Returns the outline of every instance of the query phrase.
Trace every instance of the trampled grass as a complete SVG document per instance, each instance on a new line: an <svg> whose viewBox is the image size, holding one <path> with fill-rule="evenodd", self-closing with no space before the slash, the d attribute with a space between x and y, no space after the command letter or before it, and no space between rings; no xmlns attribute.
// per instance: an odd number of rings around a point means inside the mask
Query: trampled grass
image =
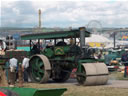
<svg viewBox="0 0 128 96"><path fill-rule="evenodd" d="M38 88L65 88L69 89L62 95L65 96L128 96L128 89L118 88L114 88L102 86L81 86L70 84L72 85L64 84L42 84L28 83L30 84L25 84L25 87Z"/></svg>
<svg viewBox="0 0 128 96"><path fill-rule="evenodd" d="M125 79L124 77L124 73L120 72L111 72L109 76L110 79L119 80L128 80L128 75Z"/></svg>
<svg viewBox="0 0 128 96"><path fill-rule="evenodd" d="M128 96L128 89L126 88L115 88L102 85L103 86L80 86L76 84L68 83L70 84L65 83L67 84L61 83L62 84L54 83L41 84L31 83L27 83L23 85L25 86L24 87L39 88L65 88L69 89L62 95L65 96ZM128 80L128 78L124 78L123 75L123 73L117 72L112 72L109 77L112 81L112 79L117 80Z"/></svg>

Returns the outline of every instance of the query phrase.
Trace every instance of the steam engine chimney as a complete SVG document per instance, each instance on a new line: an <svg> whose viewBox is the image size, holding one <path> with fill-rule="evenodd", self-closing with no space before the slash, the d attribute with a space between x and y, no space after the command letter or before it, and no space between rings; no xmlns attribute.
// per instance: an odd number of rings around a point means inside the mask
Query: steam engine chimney
<svg viewBox="0 0 128 96"><path fill-rule="evenodd" d="M41 28L41 9L39 9L39 28Z"/></svg>

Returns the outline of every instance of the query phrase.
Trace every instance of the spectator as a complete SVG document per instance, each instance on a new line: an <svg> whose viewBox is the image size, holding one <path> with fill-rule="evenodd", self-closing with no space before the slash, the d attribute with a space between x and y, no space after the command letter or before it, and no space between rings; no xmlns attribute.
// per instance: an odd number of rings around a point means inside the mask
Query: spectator
<svg viewBox="0 0 128 96"><path fill-rule="evenodd" d="M28 72L29 62L29 58L28 58L24 56L23 55L22 68L24 75L24 82L28 82Z"/></svg>
<svg viewBox="0 0 128 96"><path fill-rule="evenodd" d="M4 41L0 40L0 50L5 51L6 47L6 43Z"/></svg>
<svg viewBox="0 0 128 96"><path fill-rule="evenodd" d="M13 59L12 57L9 61L10 66L9 64L10 71L9 69L9 75L10 83L10 87L14 87L15 82L16 78L16 69L18 62L18 60L17 59L13 57Z"/></svg>
<svg viewBox="0 0 128 96"><path fill-rule="evenodd" d="M124 77L128 77L127 76L128 71L127 73L128 63L128 51L127 49L126 53L123 54L121 60L125 67L124 72Z"/></svg>
<svg viewBox="0 0 128 96"><path fill-rule="evenodd" d="M4 43L1 39L0 42L0 55L5 55L6 46L5 41Z"/></svg>
<svg viewBox="0 0 128 96"><path fill-rule="evenodd" d="M35 54L39 54L40 52L40 50L37 45L34 45L32 49L32 53Z"/></svg>

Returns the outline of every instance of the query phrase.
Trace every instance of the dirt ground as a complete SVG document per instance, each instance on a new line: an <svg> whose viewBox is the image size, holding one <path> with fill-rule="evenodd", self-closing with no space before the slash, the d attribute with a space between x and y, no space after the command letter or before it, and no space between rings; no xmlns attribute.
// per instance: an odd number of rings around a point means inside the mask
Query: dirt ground
<svg viewBox="0 0 128 96"><path fill-rule="evenodd" d="M39 88L65 88L69 89L62 95L65 96L128 96L128 78L125 78L124 80L123 75L124 74L115 72L110 74L108 83L106 85L94 86L80 86L75 79L71 79L69 80L65 83L56 83L50 80L49 82L45 84L29 83L24 84L24 87Z"/></svg>

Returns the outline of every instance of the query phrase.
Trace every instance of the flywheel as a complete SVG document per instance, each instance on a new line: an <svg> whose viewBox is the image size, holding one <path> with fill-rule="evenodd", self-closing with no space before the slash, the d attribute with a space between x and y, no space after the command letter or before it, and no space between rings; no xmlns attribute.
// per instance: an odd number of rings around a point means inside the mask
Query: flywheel
<svg viewBox="0 0 128 96"><path fill-rule="evenodd" d="M29 69L29 74L32 81L33 82L46 83L48 80L50 76L51 72L51 66L49 61L47 57L43 55L35 55L31 57L29 63L30 64Z"/></svg>

